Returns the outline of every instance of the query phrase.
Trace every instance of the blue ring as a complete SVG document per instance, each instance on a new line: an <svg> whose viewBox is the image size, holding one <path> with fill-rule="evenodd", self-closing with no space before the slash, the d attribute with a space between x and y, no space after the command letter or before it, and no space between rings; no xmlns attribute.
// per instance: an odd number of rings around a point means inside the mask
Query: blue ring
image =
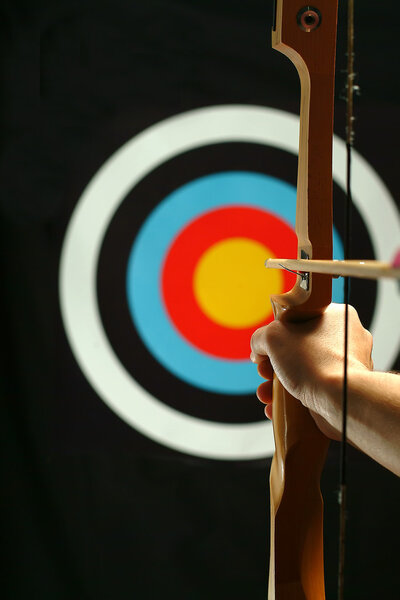
<svg viewBox="0 0 400 600"><path fill-rule="evenodd" d="M247 206L259 208L275 215L294 228L295 220L296 190L292 185L270 176L258 173L235 171L208 175L194 180L177 189L160 202L147 218L136 237L128 260L126 282L128 304L134 324L145 345L156 359L168 370L183 381L199 388L227 395L237 395L253 393L260 382L260 378L249 360L226 360L209 355L190 344L174 327L163 305L160 286L162 266L170 245L177 234L193 220L208 211L225 206ZM339 258L343 256L342 243L334 230L334 246L337 250L334 257ZM343 297L338 290L343 286L335 280L334 285L334 297ZM280 201L277 211L277 197Z"/></svg>

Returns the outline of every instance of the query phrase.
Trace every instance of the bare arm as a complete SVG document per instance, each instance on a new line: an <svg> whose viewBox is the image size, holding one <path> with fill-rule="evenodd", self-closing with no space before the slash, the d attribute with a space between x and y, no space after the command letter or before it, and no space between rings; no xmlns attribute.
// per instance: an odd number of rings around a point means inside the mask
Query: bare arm
<svg viewBox="0 0 400 600"><path fill-rule="evenodd" d="M332 304L320 318L304 323L288 323L277 321L257 330L252 337L252 361L257 363L260 375L270 380L274 371L286 389L309 409L317 425L324 434L333 439L340 439L343 374L344 324L344 306ZM348 389L348 439L352 444L395 473L400 476L400 375L373 371L371 357L372 337L362 326L355 310L351 308L349 326ZM270 418L272 414L271 381L265 381L257 390L258 398L266 404L265 414Z"/></svg>

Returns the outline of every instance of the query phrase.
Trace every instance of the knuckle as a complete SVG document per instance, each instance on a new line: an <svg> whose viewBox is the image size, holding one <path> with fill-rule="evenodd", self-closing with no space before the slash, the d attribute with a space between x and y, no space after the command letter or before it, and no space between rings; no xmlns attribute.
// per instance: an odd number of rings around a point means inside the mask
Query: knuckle
<svg viewBox="0 0 400 600"><path fill-rule="evenodd" d="M255 331L253 333L250 340L250 345L253 352L260 354L260 350L262 342L262 339L264 335L265 326L260 328L259 328Z"/></svg>
<svg viewBox="0 0 400 600"><path fill-rule="evenodd" d="M254 332L251 337L250 344L252 351L259 355L268 355L268 351L271 346L273 346L276 340L279 335L279 322L273 321L266 326L261 327Z"/></svg>
<svg viewBox="0 0 400 600"><path fill-rule="evenodd" d="M280 335L281 329L281 323L278 321L273 321L266 327L265 334L265 339L267 346L270 346L275 344Z"/></svg>

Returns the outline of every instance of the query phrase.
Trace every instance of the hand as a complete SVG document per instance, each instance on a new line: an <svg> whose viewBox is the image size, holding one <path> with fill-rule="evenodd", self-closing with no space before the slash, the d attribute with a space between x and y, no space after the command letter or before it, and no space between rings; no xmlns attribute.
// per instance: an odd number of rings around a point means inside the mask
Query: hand
<svg viewBox="0 0 400 600"><path fill-rule="evenodd" d="M285 389L309 409L317 425L324 434L333 439L339 439L339 432L341 424L341 399L339 391L342 386L344 363L344 333L345 311L344 305L331 304L321 316L306 322L296 323L277 320L257 330L252 336L251 345L252 350L251 357L252 361L258 364L258 373L268 381L260 385L257 391L257 395L261 402L266 404L265 412L268 418L272 418L272 378L273 370ZM372 336L362 325L354 308L349 306L348 369L350 373L359 370L372 370L373 366L371 357L372 343Z"/></svg>

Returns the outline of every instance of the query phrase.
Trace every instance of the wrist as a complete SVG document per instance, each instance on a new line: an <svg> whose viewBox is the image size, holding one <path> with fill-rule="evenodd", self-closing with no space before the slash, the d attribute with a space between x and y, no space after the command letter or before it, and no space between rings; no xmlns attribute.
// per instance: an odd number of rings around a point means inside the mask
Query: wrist
<svg viewBox="0 0 400 600"><path fill-rule="evenodd" d="M344 392L344 368L342 364L338 369L327 374L321 387L323 391L323 402L319 401L323 411L322 416L329 422L331 426L340 431L342 430L342 412ZM354 390L358 388L361 380L365 386L365 382L373 373L365 365L358 363L349 365L347 371L347 396L354 399ZM348 405L348 416L351 417L354 409L356 409L357 416L360 416L361 408L360 406L355 407L352 401L350 408Z"/></svg>

